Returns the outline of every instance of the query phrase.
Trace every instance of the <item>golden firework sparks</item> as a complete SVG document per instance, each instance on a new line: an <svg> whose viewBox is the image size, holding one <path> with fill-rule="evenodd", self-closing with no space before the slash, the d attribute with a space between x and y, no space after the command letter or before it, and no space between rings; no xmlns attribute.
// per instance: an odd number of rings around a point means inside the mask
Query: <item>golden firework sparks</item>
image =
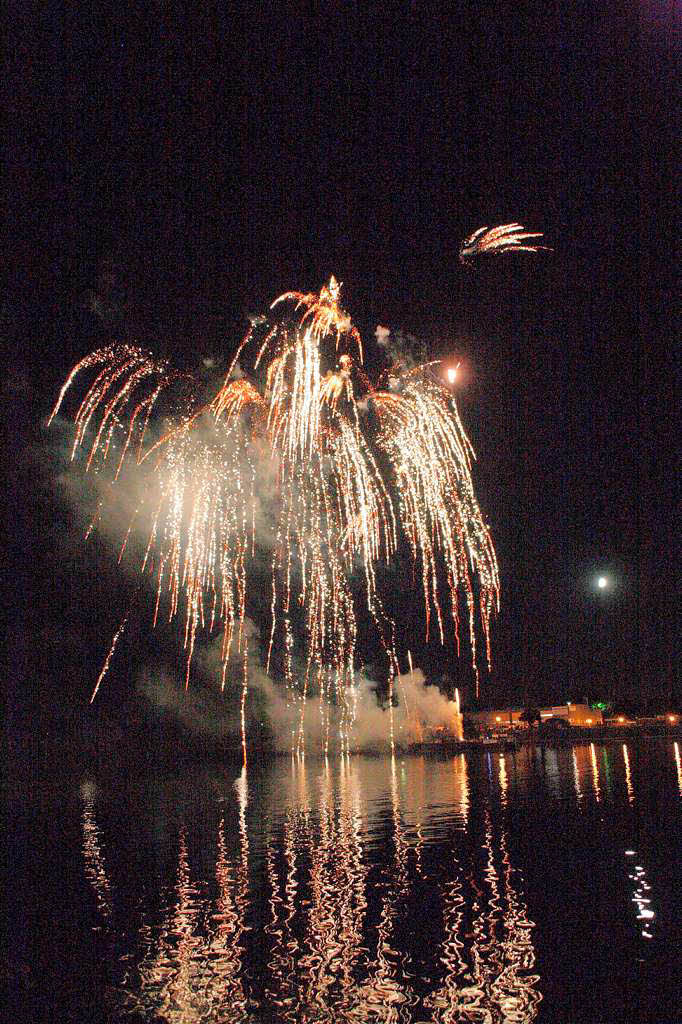
<svg viewBox="0 0 682 1024"><path fill-rule="evenodd" d="M478 229L463 242L460 249L459 257L461 263L467 263L470 259L483 254L499 254L507 252L536 252L542 250L551 251L550 247L533 243L528 245L530 240L543 237L541 232L527 232L522 224L510 223L491 228L485 226Z"/></svg>
<svg viewBox="0 0 682 1024"><path fill-rule="evenodd" d="M318 343L330 333L335 332L337 349L343 334L347 334L357 345L362 363L362 346L360 334L352 324L350 317L340 306L340 293L342 285L332 274L328 285L322 287L319 294L314 293L288 292L278 297L271 305L271 309L283 301L296 301L296 311L302 306L306 307L300 322L301 327L309 319L314 337Z"/></svg>
<svg viewBox="0 0 682 1024"><path fill-rule="evenodd" d="M471 474L473 450L461 424L451 391L436 379L429 364L403 374L400 393L368 389L377 416L361 415L352 385L355 368L349 352L340 354L335 372L321 372L331 335L337 350L343 336L355 345L362 360L361 337L339 304L341 285L332 277L319 294L285 293L272 306L289 299L306 308L298 323L276 322L258 342L254 325L239 347L227 378L208 406L201 403L191 378L133 345L107 346L76 365L60 394L52 416L58 412L79 373L95 374L76 413L73 454L85 447L88 468L97 471L111 462L115 479L131 464L145 474L143 493L136 510L138 521L147 509L151 524L141 571L155 580L154 624L163 608L168 619L182 618L187 686L198 631L221 629L221 683L224 687L232 653L242 652L241 742L246 757L245 714L247 667L245 616L254 558L259 475L272 477L271 626L268 669L275 646L281 653L280 665L292 700L301 703L294 749L303 752L303 710L311 686L340 709L340 747L348 752L355 705L354 687L358 582L389 663L389 689L398 673L394 628L377 592L377 566L390 563L401 535L408 541L423 596L428 638L434 617L440 641L445 642L447 616L459 645L458 592L464 593L473 658L476 665L476 605L490 658L490 618L499 601L498 569L490 534L475 498ZM239 357L252 349L254 368L265 367L264 384L233 376ZM305 654L300 684L295 678L295 638L302 629ZM165 419L154 441L152 415L162 402ZM96 693L110 663L124 620L96 685ZM498 237L511 245L520 239L507 231Z"/></svg>

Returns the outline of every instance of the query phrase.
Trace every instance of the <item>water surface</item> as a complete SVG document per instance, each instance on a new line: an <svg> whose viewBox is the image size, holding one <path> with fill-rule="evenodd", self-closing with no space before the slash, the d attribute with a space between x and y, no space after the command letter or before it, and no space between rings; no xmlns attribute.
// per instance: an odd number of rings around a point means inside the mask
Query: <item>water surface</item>
<svg viewBox="0 0 682 1024"><path fill-rule="evenodd" d="M443 760L421 757L276 760L266 766L138 773L107 772L41 780L28 801L13 804L9 896L11 928L7 956L15 1019L92 1021L355 1022L591 1022L680 1021L679 953L681 765L679 743L646 741L499 754L478 751Z"/></svg>

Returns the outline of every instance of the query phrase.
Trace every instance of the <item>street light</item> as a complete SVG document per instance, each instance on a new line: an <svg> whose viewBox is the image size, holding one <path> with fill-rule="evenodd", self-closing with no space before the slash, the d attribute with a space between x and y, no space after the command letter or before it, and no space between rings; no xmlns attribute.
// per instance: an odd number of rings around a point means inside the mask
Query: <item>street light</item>
<svg viewBox="0 0 682 1024"><path fill-rule="evenodd" d="M605 589L608 585L608 581L607 577L603 576L599 576L597 580L597 585L599 589Z"/></svg>

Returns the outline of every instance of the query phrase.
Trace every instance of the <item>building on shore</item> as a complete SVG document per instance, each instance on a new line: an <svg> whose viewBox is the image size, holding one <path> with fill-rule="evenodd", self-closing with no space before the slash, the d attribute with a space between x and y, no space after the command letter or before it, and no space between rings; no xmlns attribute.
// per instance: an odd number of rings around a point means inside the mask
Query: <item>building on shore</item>
<svg viewBox="0 0 682 1024"><path fill-rule="evenodd" d="M586 704L570 702L562 705L538 708L541 723L551 720L561 719L569 725L574 726L589 727L601 725L603 721L603 715L601 710L592 708ZM520 718L524 710L523 706L493 710L475 711L470 711L463 713L466 718L481 728L493 730L507 730L511 728L527 728L527 723Z"/></svg>

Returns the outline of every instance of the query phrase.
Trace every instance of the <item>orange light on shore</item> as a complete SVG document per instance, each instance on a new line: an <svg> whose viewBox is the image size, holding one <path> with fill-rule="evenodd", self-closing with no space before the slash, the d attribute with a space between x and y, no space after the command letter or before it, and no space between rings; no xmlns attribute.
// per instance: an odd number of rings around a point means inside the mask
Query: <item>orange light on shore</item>
<svg viewBox="0 0 682 1024"><path fill-rule="evenodd" d="M450 384L454 384L457 378L457 373L459 364L454 367L449 367L447 370L447 379Z"/></svg>
<svg viewBox="0 0 682 1024"><path fill-rule="evenodd" d="M675 724L677 721L677 716L672 714L668 716L668 720L671 724Z"/></svg>

